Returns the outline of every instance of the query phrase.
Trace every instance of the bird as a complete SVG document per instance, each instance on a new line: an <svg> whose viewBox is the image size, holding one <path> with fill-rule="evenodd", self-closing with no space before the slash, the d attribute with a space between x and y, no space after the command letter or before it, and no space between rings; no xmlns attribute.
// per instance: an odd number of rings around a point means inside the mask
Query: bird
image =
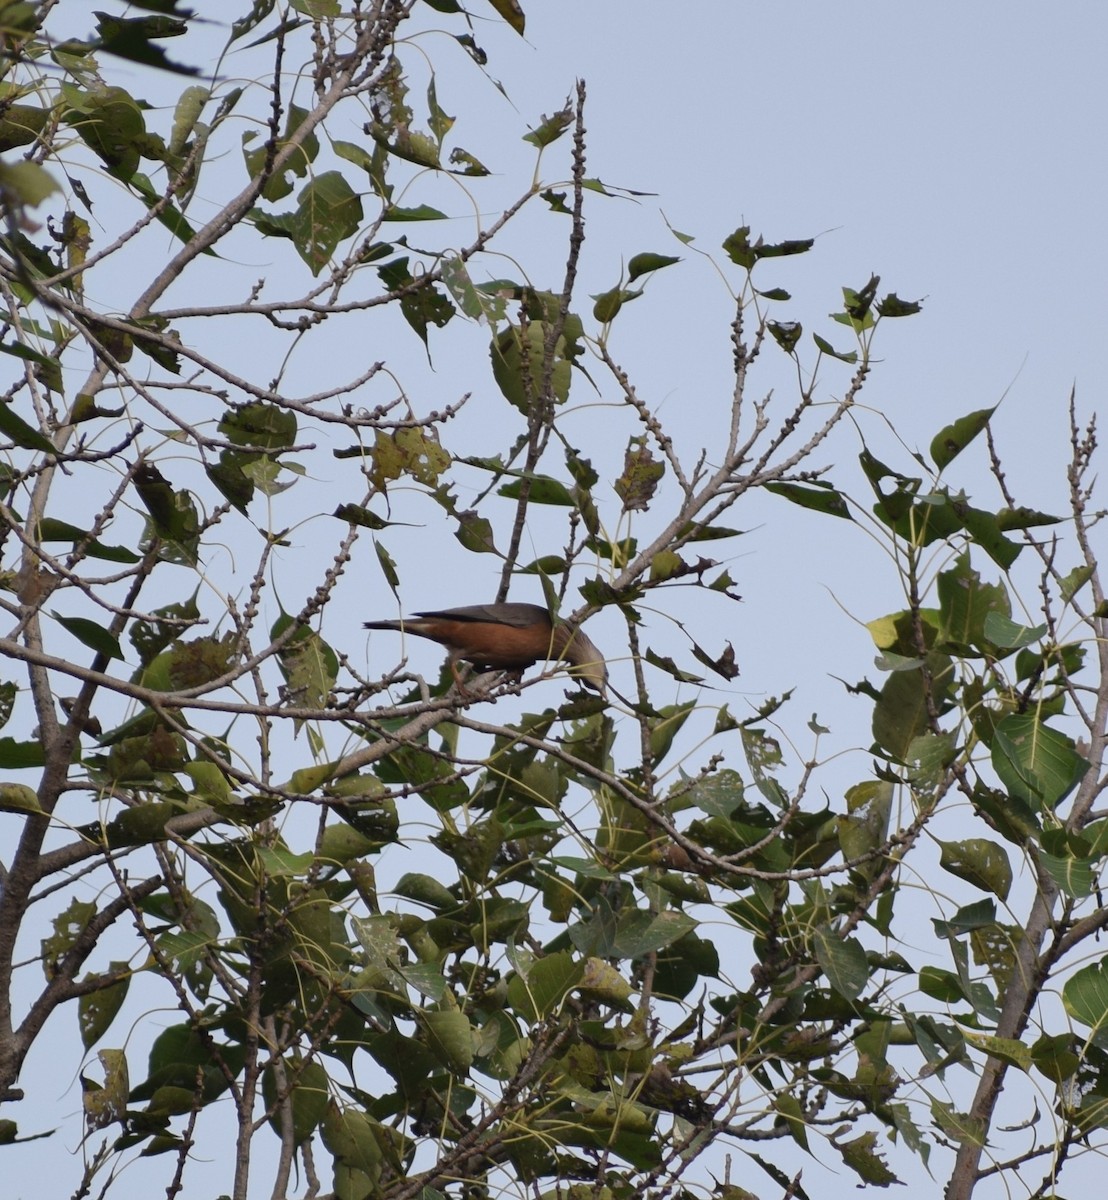
<svg viewBox="0 0 1108 1200"><path fill-rule="evenodd" d="M501 602L417 613L408 618L364 622L366 629L399 631L427 638L447 647L451 669L456 682L461 686L456 664L461 660L468 662L479 672L498 670L519 673L539 660L567 662L571 673L602 696L606 697L607 671L603 655L581 630L563 621L553 621L545 608L531 603Z"/></svg>

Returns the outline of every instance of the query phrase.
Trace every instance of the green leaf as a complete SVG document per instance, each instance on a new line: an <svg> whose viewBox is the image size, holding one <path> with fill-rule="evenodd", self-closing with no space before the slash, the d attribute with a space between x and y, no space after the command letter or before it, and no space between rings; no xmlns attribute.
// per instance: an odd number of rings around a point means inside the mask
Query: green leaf
<svg viewBox="0 0 1108 1200"><path fill-rule="evenodd" d="M993 648L985 632L985 621L990 614L1008 619L1012 609L1006 588L1001 584L983 583L980 576L971 566L968 553L960 556L951 569L940 573L937 584L942 616L941 641L957 648L964 653L972 649L983 653Z"/></svg>
<svg viewBox="0 0 1108 1200"><path fill-rule="evenodd" d="M138 621L132 623L129 635L130 641L138 653L142 666L147 666L164 650L174 642L180 639L190 624L199 621L200 615L195 593L186 601L169 605L154 611L151 616L165 619L152 622Z"/></svg>
<svg viewBox="0 0 1108 1200"><path fill-rule="evenodd" d="M0 191L21 204L30 207L35 207L59 189L53 177L38 163L26 161L15 163L0 163ZM29 140L34 140L33 134Z"/></svg>
<svg viewBox="0 0 1108 1200"><path fill-rule="evenodd" d="M176 1086L192 1092L196 1089L198 1076L202 1082L204 1101L209 1102L223 1093L230 1085L228 1073L232 1080L241 1068L245 1058L245 1049L240 1044L219 1042L210 1037L202 1037L187 1024L169 1026L157 1036L150 1051L147 1080L135 1087L131 1101L149 1100L161 1086Z"/></svg>
<svg viewBox="0 0 1108 1200"><path fill-rule="evenodd" d="M977 410L960 418L940 431L931 442L930 451L932 460L940 471L944 470L987 426L997 407Z"/></svg>
<svg viewBox="0 0 1108 1200"><path fill-rule="evenodd" d="M1071 854L1057 855L1045 851L1039 853L1039 862L1066 896L1079 899L1091 896L1098 885L1098 878L1095 868L1096 860L1090 857L1077 857Z"/></svg>
<svg viewBox="0 0 1108 1200"><path fill-rule="evenodd" d="M805 1150L809 1149L805 1119L805 1112L798 1098L788 1091L777 1093L773 1102L773 1106L779 1117L783 1119L790 1134L795 1142ZM780 1121L775 1120L775 1125L780 1125Z"/></svg>
<svg viewBox="0 0 1108 1200"><path fill-rule="evenodd" d="M278 652L278 660L288 685L290 702L296 706L323 710L330 701L332 688L337 679L339 668L338 659L334 651L317 633L306 626L301 626L296 633ZM294 619L287 614L283 614L273 625L270 636L275 639L285 632Z"/></svg>
<svg viewBox="0 0 1108 1200"><path fill-rule="evenodd" d="M398 293L401 312L426 346L428 329L432 324L441 328L451 320L455 311L453 304L429 282L418 283L410 273L408 268L409 258L405 256L378 268L378 275L389 290ZM398 431L398 437L409 431Z"/></svg>
<svg viewBox="0 0 1108 1200"><path fill-rule="evenodd" d="M1042 1035L1031 1048L1032 1065L1055 1084L1060 1084L1074 1076L1081 1065L1081 1059L1074 1051L1074 1037L1069 1034L1053 1035Z"/></svg>
<svg viewBox="0 0 1108 1200"><path fill-rule="evenodd" d="M584 964L584 969L579 985L581 991L587 993L588 997L630 1012L627 1002L632 993L631 985L612 964L604 959L594 955L589 957Z"/></svg>
<svg viewBox="0 0 1108 1200"><path fill-rule="evenodd" d="M414 207L405 207L389 205L381 216L382 221L403 222L421 222L443 220L449 219L447 214L431 206L424 204Z"/></svg>
<svg viewBox="0 0 1108 1200"><path fill-rule="evenodd" d="M275 202L290 194L294 185L291 176L305 178L321 147L314 132L299 140L295 149L286 160L284 168L281 172L271 174L266 180L262 194L267 201ZM243 135L242 148L247 170L252 179L259 176L266 170L270 152L269 147L264 144L255 149L249 148L256 135L252 130ZM289 108L285 134L278 139L276 150L281 153L288 147L294 135L308 115L308 110L292 103Z"/></svg>
<svg viewBox="0 0 1108 1200"><path fill-rule="evenodd" d="M397 969L406 982L421 995L434 1002L440 1002L448 993L448 985L439 966L433 962L412 964L400 963Z"/></svg>
<svg viewBox="0 0 1108 1200"><path fill-rule="evenodd" d="M258 852L258 860L266 875L273 878L288 877L294 878L304 876L314 864L314 856L311 852L296 853L285 847L277 846L275 847L261 847Z"/></svg>
<svg viewBox="0 0 1108 1200"><path fill-rule="evenodd" d="M128 182L138 168L141 157L140 147L144 144L147 132L141 110L132 96L120 87L100 87L80 94L79 106L65 112L62 119L73 127L80 137L101 160L114 177Z"/></svg>
<svg viewBox="0 0 1108 1200"><path fill-rule="evenodd" d="M987 612L983 626L984 637L991 643L1001 649L1021 649L1035 644L1041 640L1048 628L1045 623L1031 628L1012 621L1005 615L993 609Z"/></svg>
<svg viewBox="0 0 1108 1200"><path fill-rule="evenodd" d="M851 327L858 332L872 328L875 322L872 310L880 277L871 274L867 283L860 289L842 287L845 312L832 315L836 320Z"/></svg>
<svg viewBox="0 0 1108 1200"><path fill-rule="evenodd" d="M323 1143L335 1158L335 1193L338 1200L365 1200L375 1192L379 1193L374 1184L386 1167L392 1172L395 1168L384 1157L390 1146L386 1131L376 1120L360 1109L347 1108L340 1110L336 1104L329 1104L321 1128Z"/></svg>
<svg viewBox="0 0 1108 1200"><path fill-rule="evenodd" d="M120 975L116 982L81 995L77 1003L78 1022L83 1046L87 1050L96 1044L105 1033L124 1002L129 988L130 978L126 963L112 961L106 973L110 976Z"/></svg>
<svg viewBox="0 0 1108 1200"><path fill-rule="evenodd" d="M594 301L593 316L599 323L604 324L610 323L617 315L626 301L638 297L642 293L616 287L602 293L593 296Z"/></svg>
<svg viewBox="0 0 1108 1200"><path fill-rule="evenodd" d="M388 527L394 523L386 520L360 505L347 503L339 505L332 515L339 520L373 530L377 531Z"/></svg>
<svg viewBox="0 0 1108 1200"><path fill-rule="evenodd" d="M427 1011L420 1014L418 1018L427 1046L438 1060L452 1072L463 1073L468 1070L474 1059L473 1032L468 1018L462 1011L455 1009L442 1011Z"/></svg>
<svg viewBox="0 0 1108 1200"><path fill-rule="evenodd" d="M823 353L849 364L857 363L857 351L843 352L835 350L833 346L818 334L813 333L813 339L819 350Z"/></svg>
<svg viewBox="0 0 1108 1200"><path fill-rule="evenodd" d="M461 312L471 320L486 321L491 324L504 320L507 312L507 301L503 296L490 295L474 285L464 261L456 255L447 255L440 262L441 278Z"/></svg>
<svg viewBox="0 0 1108 1200"><path fill-rule="evenodd" d="M958 499L952 499L952 505L967 531L978 545L1004 570L1008 570L1022 551L1024 545L1011 541L1003 536L997 517L991 513L971 507Z"/></svg>
<svg viewBox="0 0 1108 1200"><path fill-rule="evenodd" d="M998 529L1005 532L1062 523L1062 519L1049 514L1023 507L1012 508L1004 507L997 511L995 517Z"/></svg>
<svg viewBox="0 0 1108 1200"><path fill-rule="evenodd" d="M803 333L803 327L801 323L793 321L779 322L771 320L767 322L767 327L776 342L787 354L793 354L798 343Z"/></svg>
<svg viewBox="0 0 1108 1200"><path fill-rule="evenodd" d="M818 926L812 933L813 953L833 990L849 1001L857 1000L868 982L869 970L864 948L856 938L840 936L835 930L827 926Z"/></svg>
<svg viewBox="0 0 1108 1200"><path fill-rule="evenodd" d="M195 786L194 796L203 804L228 805L233 803L234 799L230 784L225 774L215 762L199 760L187 764L184 770Z"/></svg>
<svg viewBox="0 0 1108 1200"><path fill-rule="evenodd" d="M5 769L42 768L45 764L44 748L41 741L20 742L10 737L0 738L0 768Z"/></svg>
<svg viewBox="0 0 1108 1200"><path fill-rule="evenodd" d="M252 8L245 16L238 18L232 22L229 41L233 42L255 29L272 11L276 0L252 0Z"/></svg>
<svg viewBox="0 0 1108 1200"><path fill-rule="evenodd" d="M693 784L687 793L688 800L707 815L729 819L744 802L745 788L742 778L735 770L723 769L716 773L700 780Z"/></svg>
<svg viewBox="0 0 1108 1200"><path fill-rule="evenodd" d="M235 649L235 633L229 630L222 638L200 637L187 642L178 640L168 649L156 657L141 673L141 681L144 686L165 691L204 686L226 674L230 669Z"/></svg>
<svg viewBox="0 0 1108 1200"><path fill-rule="evenodd" d="M665 473L665 464L652 455L646 436L630 437L625 455L622 473L614 482L614 489L623 503L624 511L646 511L657 492L657 488Z"/></svg>
<svg viewBox="0 0 1108 1200"><path fill-rule="evenodd" d="M105 658L122 660L124 656L118 641L102 624L90 619L78 617L68 618L52 613L53 618L76 639Z"/></svg>
<svg viewBox="0 0 1108 1200"><path fill-rule="evenodd" d="M1101 1030L1108 1022L1108 959L1103 959L1098 963L1091 964L1078 970L1063 984L1062 993L1063 1004L1068 1014L1075 1020L1097 1031Z"/></svg>
<svg viewBox="0 0 1108 1200"><path fill-rule="evenodd" d="M671 657L661 656L648 647L643 655L644 661L664 671L680 682L698 683L703 682L703 677L697 676L678 667Z"/></svg>
<svg viewBox="0 0 1108 1200"><path fill-rule="evenodd" d="M187 149L188 141L194 130L205 106L211 97L211 91L206 87L194 85L184 89L179 97L175 108L169 150L172 155L183 155Z"/></svg>
<svg viewBox="0 0 1108 1200"><path fill-rule="evenodd" d="M0 433L22 448L53 454L55 448L50 440L37 430L33 428L16 413L8 402L0 402Z"/></svg>
<svg viewBox="0 0 1108 1200"><path fill-rule="evenodd" d="M490 520L473 511L458 513L458 527L454 534L463 547L473 553L485 553L500 554L495 545L493 529Z"/></svg>
<svg viewBox="0 0 1108 1200"><path fill-rule="evenodd" d="M379 843L352 825L343 823L328 825L319 841L319 858L326 861L345 865L370 853L379 847Z"/></svg>
<svg viewBox="0 0 1108 1200"><path fill-rule="evenodd" d="M724 240L722 247L735 264L749 271L761 259L794 255L803 253L810 249L814 243L814 239L793 239L774 244L766 244L760 236L751 242L749 226L741 226Z"/></svg>
<svg viewBox="0 0 1108 1200"><path fill-rule="evenodd" d="M399 599L397 590L399 585L399 578L395 562L381 543L375 540L374 547L382 572L394 596Z"/></svg>
<svg viewBox="0 0 1108 1200"><path fill-rule="evenodd" d="M339 171L327 171L315 177L300 193L293 226L293 239L298 251L315 276L326 266L338 244L357 232L363 217L362 202Z"/></svg>
<svg viewBox="0 0 1108 1200"><path fill-rule="evenodd" d="M566 107L550 116L544 114L538 127L524 136L523 140L541 149L559 139L573 122L573 111L567 98Z"/></svg>
<svg viewBox="0 0 1108 1200"><path fill-rule="evenodd" d="M175 491L155 465L144 460L134 471L133 481L140 498L150 514L153 530L171 546L186 562L196 565L199 540L199 517L191 495L185 490Z"/></svg>
<svg viewBox="0 0 1108 1200"><path fill-rule="evenodd" d="M50 390L60 394L64 392L63 379L59 360L39 352L20 343L13 343L9 345L0 344L0 352L34 363L36 377Z"/></svg>
<svg viewBox="0 0 1108 1200"><path fill-rule="evenodd" d="M530 321L524 329L511 323L494 336L490 347L493 375L504 397L522 413L529 414L537 404L546 402L547 398L539 393L544 376L548 371L553 401L563 404L569 397L572 365L581 352L581 319L570 315L553 347L552 364L548 366L546 343L552 327L542 318Z"/></svg>
<svg viewBox="0 0 1108 1200"><path fill-rule="evenodd" d="M670 910L654 915L642 910L635 910L619 920L612 949L613 956L623 959L636 959L665 948L694 930L698 924L697 920L680 911Z"/></svg>
<svg viewBox="0 0 1108 1200"><path fill-rule="evenodd" d="M684 703L665 706L648 720L649 742L652 760L657 765L668 753L675 737L697 706L697 701L691 700Z"/></svg>
<svg viewBox="0 0 1108 1200"><path fill-rule="evenodd" d="M450 911L458 908L459 901L442 882L432 876L416 873L406 873L397 883L394 889L396 894L441 912Z"/></svg>
<svg viewBox="0 0 1108 1200"><path fill-rule="evenodd" d="M932 920L937 934L940 938L960 937L966 933L995 927L997 923L997 905L992 899L983 899L960 907L950 920Z"/></svg>
<svg viewBox="0 0 1108 1200"><path fill-rule="evenodd" d="M217 431L236 446L275 453L288 449L295 443L298 426L296 414L277 404L255 402L226 410L220 420Z"/></svg>
<svg viewBox="0 0 1108 1200"><path fill-rule="evenodd" d="M972 838L959 841L940 841L941 853L941 866L952 874L982 889L997 895L1002 901L1007 899L1013 879L1011 865L1006 851L1000 845L982 838Z"/></svg>
<svg viewBox="0 0 1108 1200"><path fill-rule="evenodd" d="M280 1107L282 1084L288 1090L287 1099L290 1110L292 1141L298 1146L313 1133L322 1121L326 1113L330 1095L330 1082L326 1070L316 1061L303 1062L296 1059L284 1059L279 1075L276 1064L269 1062L262 1074L262 1093L270 1125L279 1136L283 1133L283 1114Z"/></svg>
<svg viewBox="0 0 1108 1200"><path fill-rule="evenodd" d="M31 814L42 814L43 810L40 805L36 792L26 784L7 782L0 782L0 812Z"/></svg>
<svg viewBox="0 0 1108 1200"><path fill-rule="evenodd" d="M61 541L76 545L81 542L83 552L89 556L107 561L130 564L140 562L140 556L124 546L109 546L91 538L88 532L66 522L50 517L41 519L38 528L39 536L42 542Z"/></svg>
<svg viewBox="0 0 1108 1200"><path fill-rule="evenodd" d="M879 519L912 545L919 547L928 545L945 538L951 538L965 527L964 515L968 507L963 501L956 503L944 490L917 496L919 481L897 477L897 487L886 495L874 486L880 499L873 509Z"/></svg>
<svg viewBox="0 0 1108 1200"><path fill-rule="evenodd" d="M1053 809L1077 784L1089 768L1089 762L1078 753L1073 739L1048 726L1034 714L1015 714L1005 718L996 726L992 747L992 765L1006 788L1035 809Z"/></svg>
<svg viewBox="0 0 1108 1200"><path fill-rule="evenodd" d="M0 117L0 152L9 151L36 141L51 119L51 110L40 106L7 102ZM18 180L18 167L37 165L29 162L4 164L0 172L0 179L5 179L4 186L8 188L8 171L16 171ZM13 6L9 4L4 15L6 28L11 32L10 16ZM16 195L25 203L31 202L16 189ZM37 189L38 185L32 184L32 188Z"/></svg>
<svg viewBox="0 0 1108 1200"><path fill-rule="evenodd" d="M814 238L804 239L786 239L779 243L762 243L760 238L756 248L758 259L800 255L811 249L814 244Z"/></svg>
<svg viewBox="0 0 1108 1200"><path fill-rule="evenodd" d="M955 1142L982 1147L986 1144L987 1132L984 1120L956 1110L952 1105L933 1098L931 1102L932 1117L938 1128Z"/></svg>
<svg viewBox="0 0 1108 1200"><path fill-rule="evenodd" d="M647 252L643 252L632 257L628 264L628 282L632 282L638 278L651 272L679 263L681 259L677 257Z"/></svg>
<svg viewBox="0 0 1108 1200"><path fill-rule="evenodd" d="M913 657L917 659L921 651L926 652L934 646L940 621L939 611L933 608L920 608L916 611L904 610L877 618L866 623L866 627L869 631L876 647L880 650L906 658ZM919 641L922 633L922 647Z"/></svg>
<svg viewBox="0 0 1108 1200"><path fill-rule="evenodd" d="M525 28L525 14L517 0L489 0L490 4L518 35L523 35Z"/></svg>
<svg viewBox="0 0 1108 1200"><path fill-rule="evenodd" d="M350 162L372 175L374 169L373 156L364 146L341 140L333 140L330 147L337 157Z"/></svg>
<svg viewBox="0 0 1108 1200"><path fill-rule="evenodd" d="M187 30L187 22L164 15L133 18L121 18L98 12L99 50L135 62L178 74L195 75L200 74L200 68L183 65L171 61L160 47L153 44L150 39L184 34Z"/></svg>
<svg viewBox="0 0 1108 1200"><path fill-rule="evenodd" d="M873 852L883 845L887 836L893 796L892 784L883 780L870 780L852 786L846 791L847 813L838 819L838 836L844 854L851 859Z"/></svg>
<svg viewBox="0 0 1108 1200"><path fill-rule="evenodd" d="M195 231L189 222L174 204L166 202L165 197L155 189L147 176L136 170L131 173L128 182L148 209L157 209L157 220L183 243L189 242L195 235ZM208 248L204 253L215 257L215 252ZM146 347L140 347L149 352Z"/></svg>
<svg viewBox="0 0 1108 1200"><path fill-rule="evenodd" d="M800 485L792 483L770 483L765 486L766 490L802 507L849 520L853 520L844 496L828 483L816 481L809 485Z"/></svg>
<svg viewBox="0 0 1108 1200"><path fill-rule="evenodd" d="M14 681L8 680L0 683L0 728L6 725L12 714L18 693L18 688Z"/></svg>
<svg viewBox="0 0 1108 1200"><path fill-rule="evenodd" d="M569 992L581 982L584 974L584 963L575 960L568 951L559 951L534 961L527 967L525 976L519 971L509 979L508 997L514 1011L530 1023L544 1019L558 1008Z"/></svg>
<svg viewBox="0 0 1108 1200"><path fill-rule="evenodd" d="M95 903L74 898L66 908L58 913L53 922L53 933L41 940L41 964L47 980L53 978L56 966L74 946L88 924L96 915L97 907Z"/></svg>
<svg viewBox="0 0 1108 1200"><path fill-rule="evenodd" d="M660 582L686 573L687 568L680 556L671 550L661 550L652 557L649 577L652 582Z"/></svg>
<svg viewBox="0 0 1108 1200"><path fill-rule="evenodd" d="M483 177L489 175L490 171L476 156L459 146L455 146L451 151L449 158L450 165L456 169L450 173L462 176L473 177Z"/></svg>
<svg viewBox="0 0 1108 1200"><path fill-rule="evenodd" d="M342 13L340 0L290 0L293 8L314 20L338 17Z"/></svg>
<svg viewBox="0 0 1108 1200"><path fill-rule="evenodd" d="M912 740L904 757L911 768L910 779L916 785L937 786L942 779L947 768L956 757L956 746L954 734L945 732L936 734L929 731Z"/></svg>
<svg viewBox="0 0 1108 1200"><path fill-rule="evenodd" d="M1061 579L1060 592L1063 600L1068 603L1093 576L1095 568L1087 565L1072 570Z"/></svg>
<svg viewBox="0 0 1108 1200"><path fill-rule="evenodd" d="M849 1141L833 1143L841 1154L844 1164L853 1170L865 1184L872 1184L878 1187L887 1187L891 1184L902 1182L890 1169L877 1149L877 1133L868 1131Z"/></svg>
<svg viewBox="0 0 1108 1200"><path fill-rule="evenodd" d="M872 728L875 739L881 747L899 760L905 761L915 739L927 733L930 726L929 689L931 705L940 710L950 686L951 661L944 655L932 653L925 660L931 683L920 668L897 671L886 680L873 711Z"/></svg>
<svg viewBox="0 0 1108 1200"><path fill-rule="evenodd" d="M527 495L530 502L540 504L562 506L571 508L576 507L578 502L573 493L560 481L555 478L543 475L532 475L527 478ZM508 499L519 499L524 493L524 481L521 479L504 485L498 489L497 494Z"/></svg>
<svg viewBox="0 0 1108 1200"><path fill-rule="evenodd" d="M439 443L435 434L416 427L398 429L391 434L381 428L376 431L375 444L372 451L373 469L372 477L375 485L384 491L388 482L409 475L429 488L436 486L442 474L450 464L450 456ZM447 511L454 511L451 505ZM365 454L360 450L359 457Z"/></svg>
<svg viewBox="0 0 1108 1200"><path fill-rule="evenodd" d="M88 1128L101 1129L124 1119L130 1090L128 1068L125 1052L120 1049L105 1049L98 1052L98 1057L104 1076L104 1082L102 1086L81 1074L83 1108Z"/></svg>
<svg viewBox="0 0 1108 1200"><path fill-rule="evenodd" d="M966 999L961 983L957 975L950 971L932 966L926 966L920 970L918 978L920 990L926 995L947 1004L956 1004Z"/></svg>
<svg viewBox="0 0 1108 1200"><path fill-rule="evenodd" d="M922 309L922 302L901 300L895 293L888 293L877 305L877 312L881 317L892 319L918 314Z"/></svg>
<svg viewBox="0 0 1108 1200"><path fill-rule="evenodd" d="M724 240L721 246L735 264L748 270L753 268L757 258L750 240L750 226L741 226Z"/></svg>

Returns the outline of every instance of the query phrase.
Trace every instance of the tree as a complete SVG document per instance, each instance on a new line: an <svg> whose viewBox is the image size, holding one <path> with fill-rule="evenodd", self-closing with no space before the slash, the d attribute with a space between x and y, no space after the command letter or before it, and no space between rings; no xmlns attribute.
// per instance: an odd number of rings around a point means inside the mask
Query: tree
<svg viewBox="0 0 1108 1200"><path fill-rule="evenodd" d="M437 1199L498 1191L556 1197L804 1195L805 1155L843 1163L863 1184L889 1185L914 1154L959 1198L1016 1173L1044 1197L1073 1158L1103 1145L1108 1086L1098 873L1108 828L1097 808L1108 705L1105 603L1092 531L1095 430L1072 405L1067 521L1021 506L1003 468L988 408L955 421L904 466L879 460L858 407L879 327L918 309L871 280L844 293L831 327L807 340L773 271L812 240L764 241L743 224L723 243L735 385L714 443L692 462L614 354L610 333L659 271L687 270L693 243L632 253L587 312L576 288L590 206L620 202L588 169L584 85L526 133L535 174L460 246L431 234L461 200L483 215L496 183L439 101L439 73L488 61L454 0L355 6L300 0L284 12L264 0L244 9L209 80L161 43L213 31L174 3L141 5L138 17L99 13L88 37L65 36L60 5L9 3L0 11L6 50L0 122L5 388L3 715L17 735L0 740L5 865L0 911L0 1141L53 1148L40 1106L80 1070L85 1134L73 1194L107 1194L140 1155L158 1188L210 1190L196 1162L234 1130L214 1183L229 1193ZM736 650L712 629L739 596L728 569L707 555L740 534L731 517L762 492L864 532L884 550L903 604L870 622L880 673L847 686L873 713L865 770L845 780L817 719L797 728L786 696L732 712L698 684L736 679ZM574 626L600 612L625 631L612 695L591 695L556 670L426 680L406 664L370 673L361 629L366 583L408 612L414 543L439 563L493 562L501 601L526 580ZM833 480L815 456L848 424L863 437L859 477ZM68 1021L85 1056L28 1081L26 1059ZM679 651L654 650L648 614L661 595L687 604ZM456 354L464 382L443 408L426 364L404 356L401 331L432 360ZM984 505L949 479L984 444L999 500ZM557 238L565 257L556 279L517 265ZM521 33L525 16L512 0L492 0L496 16ZM171 113L146 104L133 80L174 95ZM257 79L232 83L227 64L243 49ZM784 363L795 373L793 393L763 389ZM921 927L914 899L924 889L937 918ZM237 262L263 258L274 266L256 281Z"/></svg>

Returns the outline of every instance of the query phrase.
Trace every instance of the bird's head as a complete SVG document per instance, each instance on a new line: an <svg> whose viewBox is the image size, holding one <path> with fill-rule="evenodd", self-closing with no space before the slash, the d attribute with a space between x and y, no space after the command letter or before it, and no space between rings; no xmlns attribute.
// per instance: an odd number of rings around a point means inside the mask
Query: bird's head
<svg viewBox="0 0 1108 1200"><path fill-rule="evenodd" d="M570 673L579 679L606 699L608 674L604 657L594 644L580 629L563 623L555 626L555 647L560 658L570 665Z"/></svg>

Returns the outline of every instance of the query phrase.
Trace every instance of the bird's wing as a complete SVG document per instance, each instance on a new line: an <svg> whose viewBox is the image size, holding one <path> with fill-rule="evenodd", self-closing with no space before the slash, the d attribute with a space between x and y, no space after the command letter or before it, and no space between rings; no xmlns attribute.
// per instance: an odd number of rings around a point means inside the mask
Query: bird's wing
<svg viewBox="0 0 1108 1200"><path fill-rule="evenodd" d="M505 602L485 605L464 606L445 610L420 612L415 615L424 618L500 624L518 628L526 628L542 623L549 624L550 618L546 609L533 603Z"/></svg>

